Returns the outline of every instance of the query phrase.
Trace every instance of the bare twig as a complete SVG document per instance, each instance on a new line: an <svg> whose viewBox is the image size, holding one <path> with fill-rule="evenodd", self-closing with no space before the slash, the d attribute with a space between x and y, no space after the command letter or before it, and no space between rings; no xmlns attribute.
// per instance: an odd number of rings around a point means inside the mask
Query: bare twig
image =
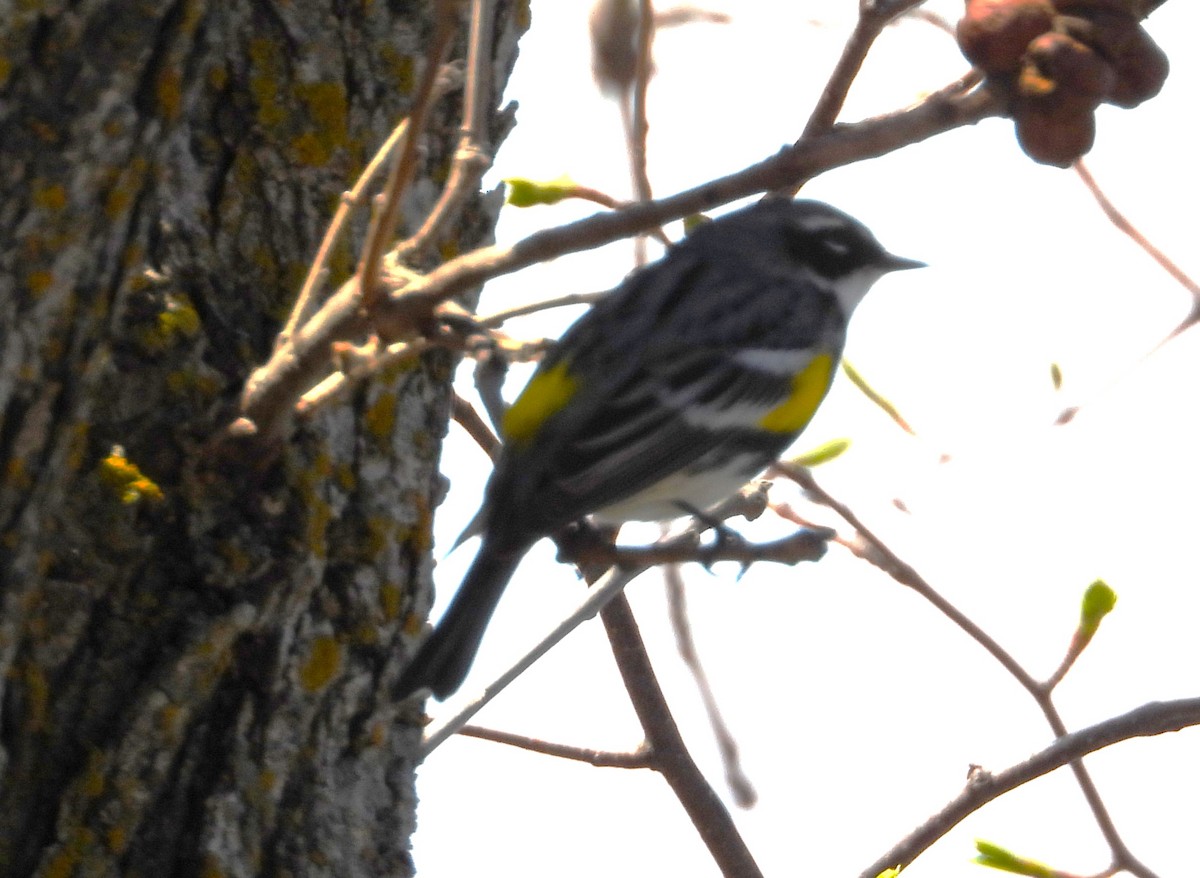
<svg viewBox="0 0 1200 878"><path fill-rule="evenodd" d="M427 729L420 751L420 759L425 759L449 737L468 723L473 716L529 667L584 621L593 617L643 570L627 570L613 567L591 587L576 609L535 646L472 698L456 706L456 712Z"/></svg>
<svg viewBox="0 0 1200 878"><path fill-rule="evenodd" d="M909 11L908 15L913 18L927 23L953 38L956 37L956 25L940 14L931 10L923 8L916 8Z"/></svg>
<svg viewBox="0 0 1200 878"><path fill-rule="evenodd" d="M496 458L500 450L500 441L480 416L474 407L457 394L453 394L453 402L452 417L490 457Z"/></svg>
<svg viewBox="0 0 1200 878"><path fill-rule="evenodd" d="M1172 338L1200 320L1200 285L1180 268L1164 253L1148 240L1126 216L1118 210L1100 187L1082 160L1078 160L1074 166L1077 173L1101 207L1105 214L1117 229L1128 236L1140 247L1164 270L1190 293L1194 301L1193 307L1187 318L1170 334Z"/></svg>
<svg viewBox="0 0 1200 878"><path fill-rule="evenodd" d="M726 14L703 9L690 5L684 5L671 8L655 13L655 24L657 28L661 29L699 22L718 24L727 24L732 20L730 16Z"/></svg>
<svg viewBox="0 0 1200 878"><path fill-rule="evenodd" d="M456 215L467 197L477 189L479 181L492 164L485 124L494 98L491 71L495 0L472 0L464 97L464 115L460 139L449 174L438 201L418 231L402 245L396 257L402 259L407 254L419 251L435 239Z"/></svg>
<svg viewBox="0 0 1200 878"><path fill-rule="evenodd" d="M996 114L999 107L985 90L962 95L932 97L916 107L880 118L845 126L791 148L732 175L716 179L673 196L534 233L513 246L481 248L449 262L423 277L396 279L394 288L403 292L378 303L370 321L364 316L356 282L345 284L304 327L274 352L268 362L251 376L243 395L243 415L231 428L231 435L255 435L269 442L280 435L298 398L328 374L330 343L376 329L386 338L399 340L411 333L418 316L430 314L436 305L497 276L574 251L595 247L675 219L762 191L773 190L826 169L875 156Z"/></svg>
<svg viewBox="0 0 1200 878"><path fill-rule="evenodd" d="M735 826L730 814L689 755L651 666L631 609L624 595L620 595L600 612L622 678L644 732L655 766L673 790L722 873L729 878L749 878L761 876L761 872Z"/></svg>
<svg viewBox="0 0 1200 878"><path fill-rule="evenodd" d="M596 767L611 767L627 769L644 769L653 767L653 760L645 748L626 753L583 748L551 742L512 733L467 724L458 731L460 735L499 743L529 751L580 762Z"/></svg>
<svg viewBox="0 0 1200 878"><path fill-rule="evenodd" d="M891 20L919 4L924 0L860 0L858 17L855 27L843 48L842 53L822 92L807 122L797 145L832 128L841 111L850 88L856 78L871 47L879 35ZM792 197L799 192L806 180L801 178L780 189Z"/></svg>
<svg viewBox="0 0 1200 878"><path fill-rule="evenodd" d="M409 122L409 132L398 155L394 160L389 178L379 198L379 208L373 215L356 278L363 308L369 310L386 291L378 285L382 257L396 229L402 196L415 175L418 161L418 144L434 102L437 76L458 25L459 14L457 0L438 0L434 13L435 25Z"/></svg>
<svg viewBox="0 0 1200 878"><path fill-rule="evenodd" d="M508 363L507 358L494 354L477 357L474 373L475 386L485 410L498 433L507 407L502 395L503 382L507 374Z"/></svg>
<svg viewBox="0 0 1200 878"><path fill-rule="evenodd" d="M431 305L451 298L487 279L575 251L600 246L670 220L681 218L742 197L776 187L783 182L854 161L876 156L965 124L972 124L999 112L994 99L984 91L947 99L933 98L916 107L839 129L781 152L738 173L715 179L676 195L537 232L511 246L483 248L463 256L406 285L402 294L391 299L383 316L401 317L415 309L427 313Z"/></svg>
<svg viewBox="0 0 1200 878"><path fill-rule="evenodd" d="M615 549L609 545L608 552L580 557L579 563L593 585L576 609L552 631L472 700L436 727L428 730L422 750L422 759L459 728L466 724L474 714L582 622L592 617L627 584L647 569L644 565L635 566L638 550ZM758 485L748 487L712 511L710 522L740 514L753 519L767 506L764 490ZM556 537L564 556L576 551L582 541L563 534ZM693 522L680 540L689 533L694 535L708 528L710 524ZM620 564L628 561L627 566L611 566L615 557Z"/></svg>
<svg viewBox="0 0 1200 878"><path fill-rule="evenodd" d="M1182 321L1164 338L1138 359L1138 363L1144 362L1155 354L1167 344L1200 321L1200 285L1143 235L1140 231L1113 203L1104 192L1081 159L1074 164L1075 171L1096 200L1107 217L1117 229L1128 236L1140 247L1162 268L1191 294L1193 301L1192 307ZM1063 409L1055 423L1061 425L1071 421L1083 407L1081 403Z"/></svg>
<svg viewBox="0 0 1200 878"><path fill-rule="evenodd" d="M1036 698L1040 697L1040 684L998 643L938 593L909 565L900 558L857 518L854 512L826 492L817 484L810 471L780 461L773 469L798 483L815 502L833 510L855 530L861 539L855 543L846 543L855 554L877 567L902 584L911 588L932 604L985 649Z"/></svg>
<svg viewBox="0 0 1200 878"><path fill-rule="evenodd" d="M744 567L757 562L771 562L792 565L804 561L817 561L825 554L827 542L834 536L834 531L823 528L805 529L783 538L765 543L752 543L736 539L719 539L708 545L700 545L695 527L682 534L647 547L617 547L603 541L594 539L583 529L564 539L560 545L564 558L584 567L589 565L606 566L616 564L626 567L646 567L694 562L707 566L724 561L736 562Z"/></svg>
<svg viewBox="0 0 1200 878"><path fill-rule="evenodd" d="M609 291L590 292L570 294L501 311L477 319L480 325L487 328L497 327L512 319L556 308L584 304L593 304L603 298Z"/></svg>
<svg viewBox="0 0 1200 878"><path fill-rule="evenodd" d="M927 583L912 567L903 561L881 540L861 522L853 512L822 489L808 470L780 463L773 468L795 480L814 501L833 510L857 532L859 540L848 545L855 554L883 570L898 582L911 588L953 622L992 655L1027 691L1038 705L1055 735L1060 738L1069 734L1053 702L1051 688L1038 681L1027 671L995 640ZM1114 863L1142 878L1150 878L1154 874L1136 858L1124 843L1092 779L1081 761L1070 761L1070 767L1094 817L1112 853Z"/></svg>
<svg viewBox="0 0 1200 878"><path fill-rule="evenodd" d="M627 119L627 137L635 202L646 202L652 198L652 188L648 173L648 140L649 124L647 106L649 82L653 74L653 47L656 25L652 0L639 0L640 20L637 43L635 76L632 89L629 95ZM644 237L640 236L635 240L635 263L640 266L647 262L646 243Z"/></svg>
<svg viewBox="0 0 1200 878"><path fill-rule="evenodd" d="M365 168L350 191L343 194L324 236L285 326L276 341L276 346L290 339L296 330L309 315L317 288L326 278L329 258L351 212L364 202L367 190L398 144L403 143L409 129L409 120L405 119L396 126ZM457 65L445 65L435 83L432 101L437 104L447 93L462 85L462 71Z"/></svg>
<svg viewBox="0 0 1200 878"><path fill-rule="evenodd" d="M925 0L860 0L858 18L854 29L843 48L841 55L823 90L821 95L804 128L802 139L811 137L824 132L832 127L840 113L850 88L857 76L873 43L890 21Z"/></svg>
<svg viewBox="0 0 1200 878"><path fill-rule="evenodd" d="M907 866L963 819L989 802L1014 789L1066 765L1076 763L1084 756L1122 741L1172 732L1200 725L1200 697L1166 702L1154 702L1076 732L1060 736L1049 746L1029 759L996 774L976 772L962 793L903 840L860 873L860 878L876 878L884 869ZM1147 870L1139 871L1126 862L1114 865L1118 870L1123 868L1137 875L1149 875Z"/></svg>
<svg viewBox="0 0 1200 878"><path fill-rule="evenodd" d="M691 626L687 611L686 593L679 566L672 564L662 568L666 585L670 618L675 633L678 652L691 673L702 700L724 766L726 783L737 805L742 808L751 808L757 800L757 794L741 764L737 742L724 720L711 685L705 672L691 630Z"/></svg>

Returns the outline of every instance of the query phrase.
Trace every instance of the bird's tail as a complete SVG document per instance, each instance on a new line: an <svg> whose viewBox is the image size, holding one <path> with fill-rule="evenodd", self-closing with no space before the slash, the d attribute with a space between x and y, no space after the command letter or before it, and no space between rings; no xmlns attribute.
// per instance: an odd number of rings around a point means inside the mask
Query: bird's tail
<svg viewBox="0 0 1200 878"><path fill-rule="evenodd" d="M472 664L488 622L506 586L527 548L523 545L514 548L491 545L486 538L445 614L429 637L421 644L411 662L402 673L395 692L402 699L427 686L440 701L458 689Z"/></svg>

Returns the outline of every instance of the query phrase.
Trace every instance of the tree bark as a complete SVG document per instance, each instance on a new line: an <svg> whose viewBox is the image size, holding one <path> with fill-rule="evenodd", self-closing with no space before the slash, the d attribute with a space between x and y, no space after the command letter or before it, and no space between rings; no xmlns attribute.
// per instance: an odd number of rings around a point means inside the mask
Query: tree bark
<svg viewBox="0 0 1200 878"><path fill-rule="evenodd" d="M429 604L431 517L441 492L438 457L448 418L452 356L438 351L358 387L352 400L300 426L270 458L219 455L215 439L234 416L244 378L267 354L338 198L406 110L423 62L431 4L175 0L166 4L95 0L34 4L0 0L0 876L400 875L413 873L408 840L414 823L413 758L420 718L387 697L403 660L402 636L415 633ZM431 204L457 139L458 95L435 110L424 171L404 209L414 223ZM503 2L497 13L498 70L507 71L528 18L527 2ZM489 235L495 211L480 197L466 207L453 248L471 248ZM366 223L364 216L332 260L331 285L349 276ZM490 136L499 143L507 120L497 112Z"/></svg>

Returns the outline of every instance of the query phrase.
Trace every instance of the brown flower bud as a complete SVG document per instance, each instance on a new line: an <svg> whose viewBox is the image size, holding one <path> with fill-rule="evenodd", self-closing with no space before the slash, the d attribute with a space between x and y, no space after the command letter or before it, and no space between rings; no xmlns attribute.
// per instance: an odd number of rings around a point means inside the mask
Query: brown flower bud
<svg viewBox="0 0 1200 878"><path fill-rule="evenodd" d="M1016 71L1028 45L1034 38L1050 29L1055 11L1049 0L968 0L965 15L957 25L957 37L961 49L968 60L990 74L1012 73Z"/></svg>
<svg viewBox="0 0 1200 878"><path fill-rule="evenodd" d="M1161 89L1169 72L1169 60L1162 50L1127 12L1114 13L1098 9L1072 9L1080 14L1064 15L1056 21L1056 28L1091 47L1111 64L1116 72L1117 80L1107 101L1119 106L1131 108L1157 95Z"/></svg>
<svg viewBox="0 0 1200 878"><path fill-rule="evenodd" d="M1117 75L1117 84L1109 100L1112 104L1131 109L1157 95L1161 90L1169 73L1169 60L1166 53L1139 27L1143 40L1116 63Z"/></svg>
<svg viewBox="0 0 1200 878"><path fill-rule="evenodd" d="M1095 140L1095 120L1092 111L1065 113L1060 109L1039 107L1035 104L1023 104L1014 111L1017 137L1022 149L1037 162L1066 168L1090 150Z"/></svg>
<svg viewBox="0 0 1200 878"><path fill-rule="evenodd" d="M1018 82L1018 91L1021 96L1042 102L1043 109L1057 106L1073 116L1095 108L1112 94L1117 82L1117 74L1111 65L1086 45L1063 33L1050 32L1041 35L1031 42L1023 63Z"/></svg>

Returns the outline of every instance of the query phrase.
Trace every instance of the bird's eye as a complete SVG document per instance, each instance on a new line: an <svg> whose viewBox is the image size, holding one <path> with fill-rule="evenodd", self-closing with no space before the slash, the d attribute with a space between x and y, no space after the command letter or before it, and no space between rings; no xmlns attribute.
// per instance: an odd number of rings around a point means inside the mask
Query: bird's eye
<svg viewBox="0 0 1200 878"><path fill-rule="evenodd" d="M818 237L819 246L823 247L831 256L838 258L845 258L851 254L852 248L849 242L840 236L832 233Z"/></svg>
<svg viewBox="0 0 1200 878"><path fill-rule="evenodd" d="M838 277L854 269L862 259L863 241L850 229L826 226L817 230L793 227L787 231L786 247L792 259L826 277Z"/></svg>

